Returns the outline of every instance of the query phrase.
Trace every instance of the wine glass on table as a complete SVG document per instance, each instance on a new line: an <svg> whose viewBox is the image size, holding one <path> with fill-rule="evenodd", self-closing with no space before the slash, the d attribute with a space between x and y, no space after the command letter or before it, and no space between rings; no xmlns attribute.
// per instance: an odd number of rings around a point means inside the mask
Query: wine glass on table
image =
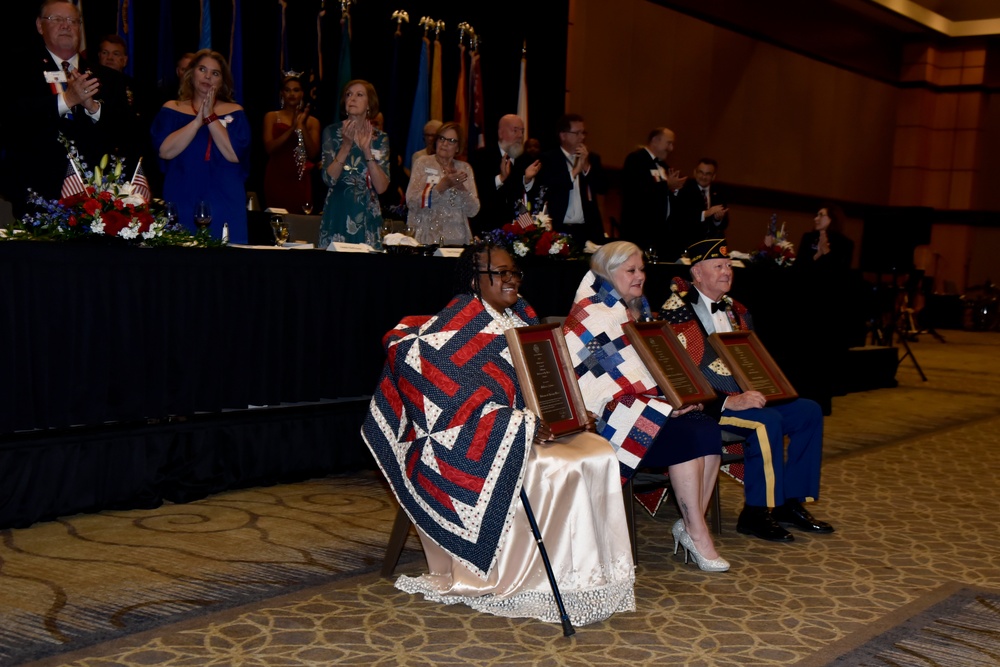
<svg viewBox="0 0 1000 667"><path fill-rule="evenodd" d="M305 215L311 215L313 209L313 205L311 201L306 201L302 206L302 210Z"/></svg>
<svg viewBox="0 0 1000 667"><path fill-rule="evenodd" d="M206 233L212 222L212 213L210 203L204 200L201 200L196 203L194 210L194 222L198 230L198 234Z"/></svg>
<svg viewBox="0 0 1000 667"><path fill-rule="evenodd" d="M165 205L165 216L169 226L174 227L177 225L179 216L177 204L173 202L167 202Z"/></svg>
<svg viewBox="0 0 1000 667"><path fill-rule="evenodd" d="M287 224L281 215L272 215L270 222L275 241L275 245L279 247L283 247L289 236L289 229Z"/></svg>

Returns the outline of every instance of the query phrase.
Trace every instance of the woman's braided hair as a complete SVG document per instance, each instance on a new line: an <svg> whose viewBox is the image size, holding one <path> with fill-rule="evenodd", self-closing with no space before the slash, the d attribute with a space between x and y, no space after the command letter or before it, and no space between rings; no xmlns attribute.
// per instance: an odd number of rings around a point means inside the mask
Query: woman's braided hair
<svg viewBox="0 0 1000 667"><path fill-rule="evenodd" d="M472 294L482 301L479 283L479 271L491 271L491 250L496 249L506 250L506 248L489 239L482 241L477 241L465 248L459 258L455 273L455 294ZM485 254L485 264L482 263ZM490 276L491 281L494 276Z"/></svg>

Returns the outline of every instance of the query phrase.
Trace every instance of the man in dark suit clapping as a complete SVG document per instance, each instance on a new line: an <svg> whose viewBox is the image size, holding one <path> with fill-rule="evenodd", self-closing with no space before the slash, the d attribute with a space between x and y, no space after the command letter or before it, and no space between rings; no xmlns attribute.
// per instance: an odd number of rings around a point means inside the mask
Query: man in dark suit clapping
<svg viewBox="0 0 1000 667"><path fill-rule="evenodd" d="M688 179L680 176L679 171L670 168L666 161L674 147L675 135L669 128L659 127L649 133L646 144L629 154L625 160L622 173L622 194L621 235L624 240L632 241L645 250L651 250L662 259L674 261L688 245L676 235L676 222L679 218L678 193Z"/></svg>
<svg viewBox="0 0 1000 667"><path fill-rule="evenodd" d="M571 234L581 241L588 240L601 245L606 241L597 195L607 192L608 178L601 164L600 156L589 151L585 143L587 135L584 118L576 114L566 114L560 120L558 126L560 148L544 152L540 157L541 167L537 180L537 187L546 189L545 198L555 231Z"/></svg>
<svg viewBox="0 0 1000 667"><path fill-rule="evenodd" d="M470 155L469 161L473 171L480 203L480 212L470 222L473 234L479 235L512 222L517 215L516 204L534 184L533 180L539 169L541 163L522 157L524 140L524 121L515 114L507 114L499 120L497 145L479 148Z"/></svg>
<svg viewBox="0 0 1000 667"><path fill-rule="evenodd" d="M125 115L128 107L122 74L94 63L87 63L78 52L83 22L75 5L67 0L48 0L42 4L35 26L43 41L35 58L28 56L22 66L13 69L13 103L7 106L8 145L5 189L17 215L24 212L26 192L29 187L48 199L58 199L67 168L66 150L58 140L60 133L73 142L90 167L95 166L104 153L115 153L116 138L130 127Z"/></svg>
<svg viewBox="0 0 1000 667"><path fill-rule="evenodd" d="M706 238L721 238L729 225L728 210L726 203L725 191L715 184L718 166L716 160L707 157L701 159L694 170L694 179L688 179L678 194L680 214L679 224L676 230L680 239L686 247Z"/></svg>

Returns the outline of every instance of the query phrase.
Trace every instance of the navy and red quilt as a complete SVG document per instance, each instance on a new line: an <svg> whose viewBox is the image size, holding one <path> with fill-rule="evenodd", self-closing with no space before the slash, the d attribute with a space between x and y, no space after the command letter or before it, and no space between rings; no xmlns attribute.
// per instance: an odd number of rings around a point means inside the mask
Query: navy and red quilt
<svg viewBox="0 0 1000 667"><path fill-rule="evenodd" d="M383 338L387 359L361 432L406 514L435 542L484 578L494 565L510 523L523 479L526 458L536 430L536 417L524 407L501 323L495 319L473 295L459 295L443 310L433 317L406 318ZM512 310L529 325L538 321L529 304L520 299Z"/></svg>

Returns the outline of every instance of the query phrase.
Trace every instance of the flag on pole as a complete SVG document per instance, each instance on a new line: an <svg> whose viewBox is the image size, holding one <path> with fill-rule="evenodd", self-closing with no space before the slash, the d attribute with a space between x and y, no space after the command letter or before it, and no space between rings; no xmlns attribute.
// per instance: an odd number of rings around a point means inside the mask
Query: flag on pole
<svg viewBox="0 0 1000 667"><path fill-rule="evenodd" d="M423 137L423 128L429 119L428 67L430 42L426 35L422 40L421 52L418 70L418 79L411 116L410 124L404 157L404 166L410 169L412 155L426 146Z"/></svg>
<svg viewBox="0 0 1000 667"><path fill-rule="evenodd" d="M351 71L352 73L351 54L351 40L350 17L349 12L345 9L341 18L341 41L339 61L337 87L336 89L338 96L342 95L344 87L352 80Z"/></svg>
<svg viewBox="0 0 1000 667"><path fill-rule="evenodd" d="M233 10L230 43L229 64L234 82L234 99L238 102L243 102L243 70L242 23L240 5L240 0L232 0Z"/></svg>
<svg viewBox="0 0 1000 667"><path fill-rule="evenodd" d="M430 118L440 120L444 119L443 112L442 69L442 46L436 30L435 35L431 74L430 113Z"/></svg>
<svg viewBox="0 0 1000 667"><path fill-rule="evenodd" d="M484 103L482 77L478 49L472 51L471 60L472 108L470 112L469 135L468 145L471 151L473 147L485 147L485 138L483 132L485 126Z"/></svg>
<svg viewBox="0 0 1000 667"><path fill-rule="evenodd" d="M399 19L393 41L393 54L389 92L389 102L386 115L386 124L395 161L402 150L403 142L402 138L401 103L398 92L399 52L400 48L401 26L402 21Z"/></svg>
<svg viewBox="0 0 1000 667"><path fill-rule="evenodd" d="M200 30L199 49L212 49L212 36L211 15L210 0L201 0Z"/></svg>
<svg viewBox="0 0 1000 667"><path fill-rule="evenodd" d="M528 121L528 96L526 80L526 41L522 47L522 55L520 67L520 78L516 114L523 121L524 127L524 134L523 134L525 141L529 138Z"/></svg>
<svg viewBox="0 0 1000 667"><path fill-rule="evenodd" d="M319 82L322 82L324 74L323 68L324 58L322 43L322 26L323 20L326 14L325 7L325 1L322 0L320 10L317 15L316 25L317 27L317 74ZM336 91L338 96L342 91ZM285 54L287 62L287 51Z"/></svg>
<svg viewBox="0 0 1000 667"><path fill-rule="evenodd" d="M142 158L140 158L131 181L132 189L132 194L140 197L148 204L151 199L151 190L147 179L142 168Z"/></svg>
<svg viewBox="0 0 1000 667"><path fill-rule="evenodd" d="M79 52L86 54L87 49L86 38L86 31L81 27L80 34ZM67 0L70 2L77 8L79 18L83 19L83 13L82 0Z"/></svg>
<svg viewBox="0 0 1000 667"><path fill-rule="evenodd" d="M287 0L278 0L279 12L279 18L278 25L279 29L278 44L278 54L279 72L284 72L288 70L289 57L287 39L287 27L286 20Z"/></svg>
<svg viewBox="0 0 1000 667"><path fill-rule="evenodd" d="M454 118L454 122L458 123L463 128L467 127L467 95L465 55L465 48L464 44L460 44L460 65L455 99Z"/></svg>
<svg viewBox="0 0 1000 667"><path fill-rule="evenodd" d="M176 67L173 40L171 0L160 0L158 30L159 34L157 80L158 86L165 87L176 78Z"/></svg>
<svg viewBox="0 0 1000 667"><path fill-rule="evenodd" d="M61 190L61 198L65 199L74 195L81 194L86 191L81 177L73 160L69 160L67 170Z"/></svg>
<svg viewBox="0 0 1000 667"><path fill-rule="evenodd" d="M515 222L522 228L527 228L535 223L524 202L520 200L518 200L516 209L518 214Z"/></svg>
<svg viewBox="0 0 1000 667"><path fill-rule="evenodd" d="M134 0L118 0L117 25L117 33L126 43L126 51L127 61L124 72L131 77L134 73L134 4Z"/></svg>

